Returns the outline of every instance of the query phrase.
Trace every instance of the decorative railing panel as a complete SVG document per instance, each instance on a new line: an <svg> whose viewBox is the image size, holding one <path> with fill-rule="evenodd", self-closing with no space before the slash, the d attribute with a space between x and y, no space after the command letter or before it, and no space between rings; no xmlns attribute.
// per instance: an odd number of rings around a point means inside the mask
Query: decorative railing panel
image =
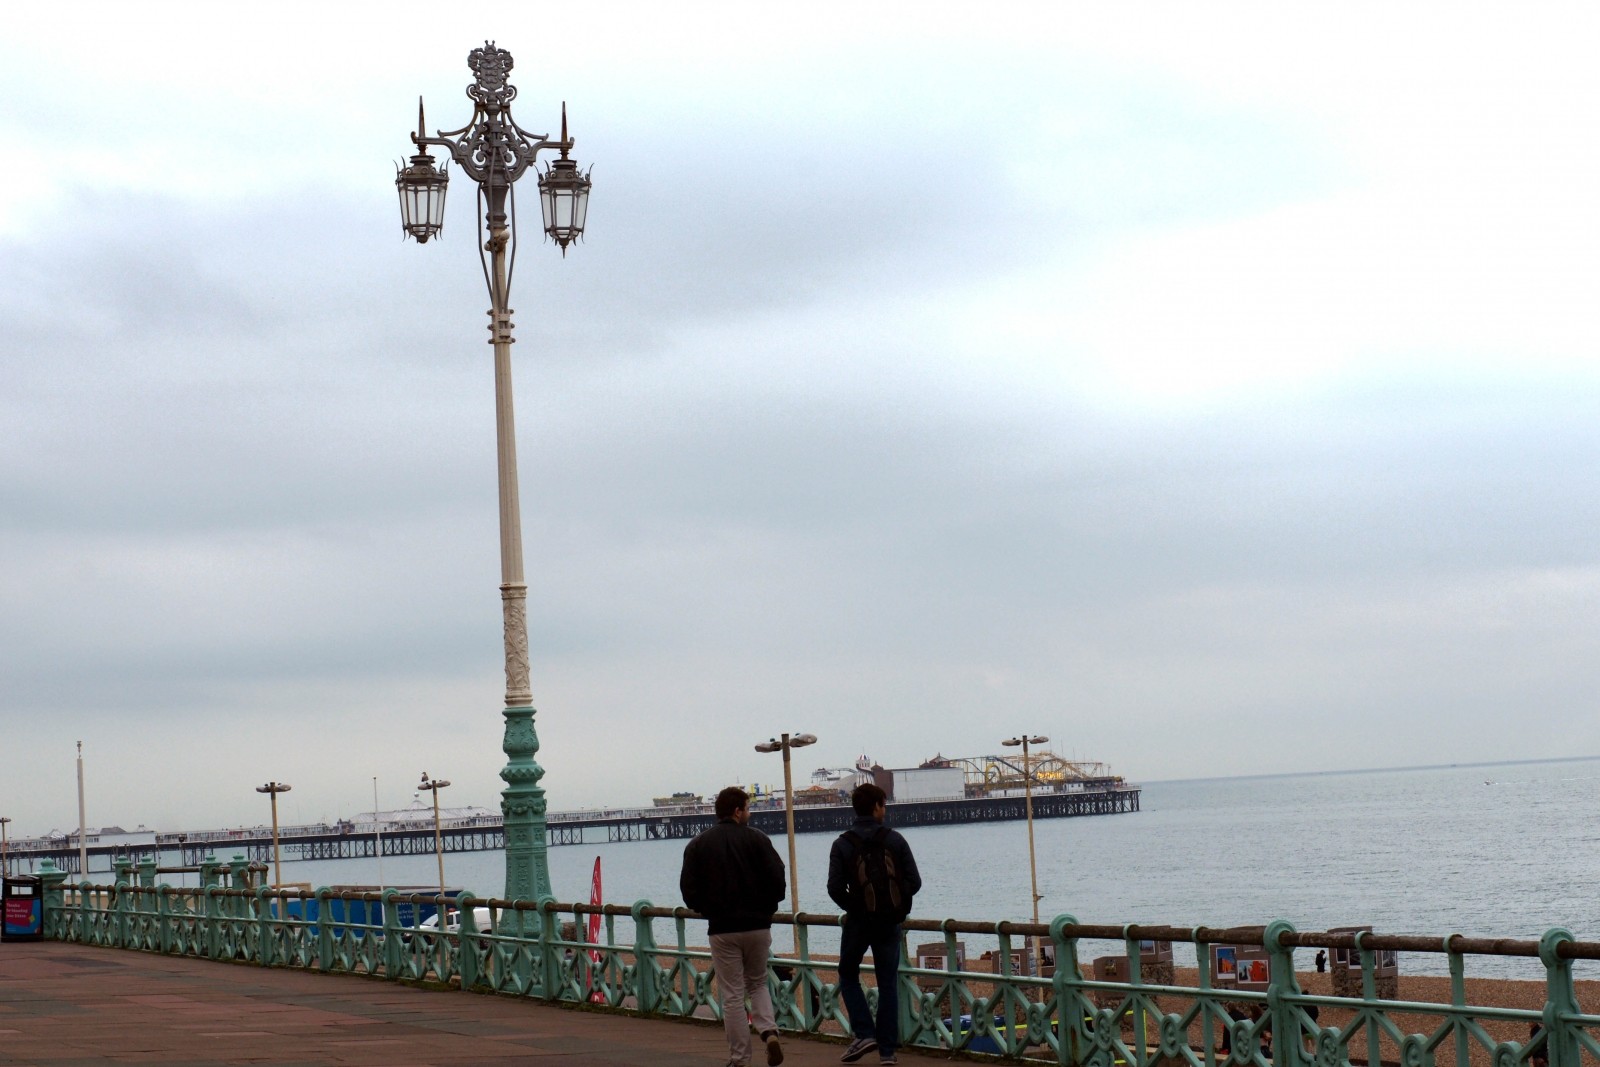
<svg viewBox="0 0 1600 1067"><path fill-rule="evenodd" d="M1228 929L1084 925L1064 915L1047 925L910 920L905 930L938 965L919 966L902 945L900 1030L905 1045L1095 1067L1600 1067L1600 1016L1580 1006L1573 962L1600 959L1600 943L1581 942L1557 928L1537 942L1297 931L1287 923ZM143 951L453 985L656 1016L721 1017L703 918L683 908L520 902L353 892L192 888L131 884L67 887L62 874L46 871L44 931L48 938ZM849 1029L832 956L812 952L813 933L838 927L838 915L778 915L768 981L780 1026L785 1031L843 1036ZM1545 972L1537 1006L1468 1002L1468 965L1477 958L1512 956L1537 960ZM1397 952L1442 956L1448 975L1448 996L1404 1000L1396 979L1382 980ZM1302 988L1306 951L1345 953L1349 987L1339 996ZM1255 988L1233 986L1211 971L1212 945L1252 947L1262 966ZM1142 962L1141 943L1192 945L1197 965L1188 984ZM1096 979L1081 955L1087 943L1121 946L1117 978ZM425 924L412 917L440 904L458 906L461 923ZM587 920L600 913L599 936L590 941ZM1056 964L1028 974L1035 954Z"/></svg>

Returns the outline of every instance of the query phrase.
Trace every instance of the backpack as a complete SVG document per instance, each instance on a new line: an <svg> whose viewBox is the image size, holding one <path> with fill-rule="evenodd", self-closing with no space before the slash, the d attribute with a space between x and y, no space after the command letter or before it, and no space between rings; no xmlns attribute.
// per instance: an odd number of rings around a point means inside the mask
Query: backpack
<svg viewBox="0 0 1600 1067"><path fill-rule="evenodd" d="M852 839L856 847L851 869L852 887L851 896L865 915L891 919L898 922L910 912L910 899L894 855L887 847L888 828L881 826L868 838L851 829L841 836Z"/></svg>

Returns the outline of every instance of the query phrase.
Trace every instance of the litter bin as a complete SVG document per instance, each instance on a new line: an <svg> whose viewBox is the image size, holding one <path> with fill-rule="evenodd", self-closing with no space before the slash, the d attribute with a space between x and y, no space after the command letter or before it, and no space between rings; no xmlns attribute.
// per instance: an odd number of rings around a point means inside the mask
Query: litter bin
<svg viewBox="0 0 1600 1067"><path fill-rule="evenodd" d="M0 929L0 941L33 941L42 939L42 883L39 878L30 876L6 876L0 886L0 909L3 913L3 925Z"/></svg>

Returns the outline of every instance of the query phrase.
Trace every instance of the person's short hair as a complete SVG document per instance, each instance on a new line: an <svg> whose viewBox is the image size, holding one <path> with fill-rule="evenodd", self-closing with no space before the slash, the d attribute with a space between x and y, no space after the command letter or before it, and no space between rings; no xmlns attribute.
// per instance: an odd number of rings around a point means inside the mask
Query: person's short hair
<svg viewBox="0 0 1600 1067"><path fill-rule="evenodd" d="M739 786L729 786L720 791L715 800L715 814L720 819L726 819L731 817L735 812L748 806L749 794Z"/></svg>
<svg viewBox="0 0 1600 1067"><path fill-rule="evenodd" d="M872 816L879 804L886 804L886 792L878 785L871 783L865 783L856 787L851 796L852 807L858 816Z"/></svg>

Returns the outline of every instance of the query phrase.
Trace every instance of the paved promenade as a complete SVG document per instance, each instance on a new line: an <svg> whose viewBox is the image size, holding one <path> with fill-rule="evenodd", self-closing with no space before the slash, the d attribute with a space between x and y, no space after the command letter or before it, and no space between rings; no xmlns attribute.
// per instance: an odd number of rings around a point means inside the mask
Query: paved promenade
<svg viewBox="0 0 1600 1067"><path fill-rule="evenodd" d="M651 1020L552 1006L526 999L407 987L383 980L222 963L45 941L33 943L0 943L0 1064L64 1067L93 1064L405 1065L412 1067L548 1063L552 1065L631 1065L635 1067L720 1067L728 1059L720 1025ZM786 1067L836 1065L843 1044L785 1036ZM901 1056L901 1063L933 1062L914 1054Z"/></svg>

